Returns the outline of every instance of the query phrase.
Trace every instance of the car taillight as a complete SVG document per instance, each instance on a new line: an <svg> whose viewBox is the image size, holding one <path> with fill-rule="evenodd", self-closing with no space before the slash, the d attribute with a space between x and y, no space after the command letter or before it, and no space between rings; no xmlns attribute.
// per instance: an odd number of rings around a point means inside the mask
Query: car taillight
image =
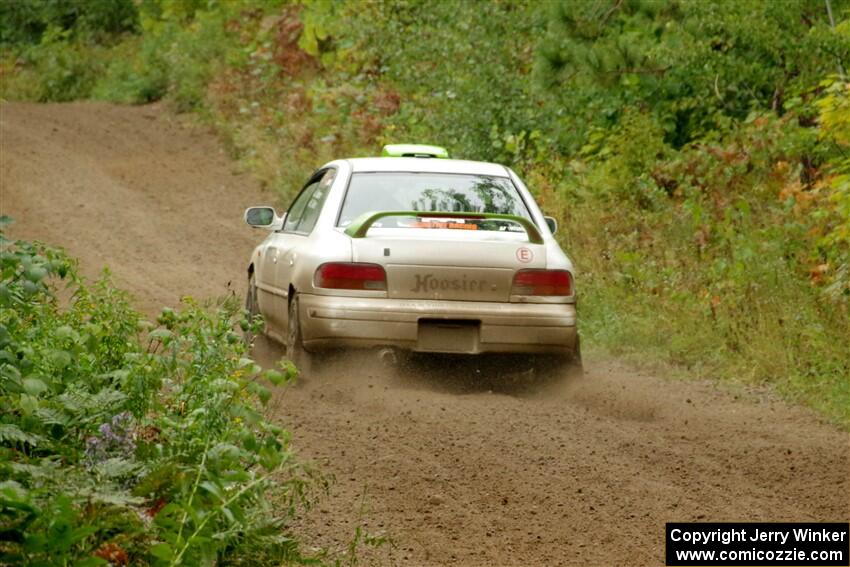
<svg viewBox="0 0 850 567"><path fill-rule="evenodd" d="M369 290L387 290L385 269L378 264L364 263L324 263L315 271L314 283L316 287L336 289Z"/></svg>
<svg viewBox="0 0 850 567"><path fill-rule="evenodd" d="M572 276L569 271L563 270L523 269L515 273L511 295L536 296L570 296L573 292L573 285Z"/></svg>

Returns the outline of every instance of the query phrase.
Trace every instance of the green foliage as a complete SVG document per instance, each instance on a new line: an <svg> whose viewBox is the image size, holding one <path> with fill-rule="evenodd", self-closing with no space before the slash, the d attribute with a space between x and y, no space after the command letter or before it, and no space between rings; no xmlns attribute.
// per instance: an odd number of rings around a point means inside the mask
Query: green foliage
<svg viewBox="0 0 850 567"><path fill-rule="evenodd" d="M211 312L189 302L182 311L163 310L155 326L143 321L130 306L125 294L112 287L106 277L90 287L77 277L74 263L61 252L39 245L3 240L0 266L0 478L0 564L79 564L190 565L227 563L274 564L299 558L297 543L285 533L287 521L307 495L309 477L288 450L288 433L263 417L262 408L272 396L266 384L280 385L295 376L293 367L264 371L244 355L246 346L233 330L233 310L224 305ZM71 300L65 307L53 294L52 283L65 280Z"/></svg>
<svg viewBox="0 0 850 567"><path fill-rule="evenodd" d="M246 9L243 3L229 2L220 4L203 1L170 1L148 0L137 5L132 2L102 2L98 0L78 0L71 4L26 0L9 9L19 20L31 15L39 21L38 33L27 39L11 35L8 43L12 55L5 58L3 72L7 77L0 93L4 98L61 101L91 98L127 103L144 103L157 100L169 93L180 111L198 108L205 94L207 84L221 59L233 42L226 28L228 23L239 19L245 13L263 13ZM54 12L66 10L75 17L53 16ZM265 3L265 9L274 9L275 3Z"/></svg>
<svg viewBox="0 0 850 567"><path fill-rule="evenodd" d="M538 111L535 85L522 78L531 72L533 39L539 29L536 3L460 1L431 2L412 0L401 2L349 3L345 4L307 3L301 18L308 23L321 22L325 45L339 54L334 58L323 53L322 62L333 61L328 67L340 73L340 78L369 83L376 75L392 89L404 92L398 112L388 118L386 136L396 140L405 139L427 142L439 134L440 145L451 147L454 155L470 158L491 158L499 153L509 137L537 129L545 117Z"/></svg>
<svg viewBox="0 0 850 567"><path fill-rule="evenodd" d="M34 99L40 101L69 101L89 97L95 84L106 68L108 48L118 42L126 35L138 31L139 15L133 0L115 0L107 2L100 0L25 0L0 2L0 47L3 51L0 87L0 97L14 99Z"/></svg>
<svg viewBox="0 0 850 567"><path fill-rule="evenodd" d="M56 29L76 35L105 40L125 32L138 31L138 12L132 0L25 0L18 1L7 0L0 3L0 45L29 44L38 44L49 30Z"/></svg>
<svg viewBox="0 0 850 567"><path fill-rule="evenodd" d="M664 205L658 203L668 196L652 175L653 168L670 153L670 148L663 143L663 130L646 114L630 108L617 125L608 131L600 131L589 137L590 144L584 145L583 152L592 156L597 165L590 177L589 184L604 196L610 196L619 201L625 201L638 208L646 209ZM593 143L595 137L597 142Z"/></svg>
<svg viewBox="0 0 850 567"><path fill-rule="evenodd" d="M152 42L138 39L134 39L117 47L103 75L94 86L91 93L92 98L128 104L140 104L159 100L166 94L170 84L169 69L168 63Z"/></svg>
<svg viewBox="0 0 850 567"><path fill-rule="evenodd" d="M2 82L0 93L5 98L28 98L40 101L69 101L88 97L104 66L105 48L86 42L69 41L70 32L52 26L42 36L40 43L23 48L15 57L7 62L14 74L11 80Z"/></svg>
<svg viewBox="0 0 850 567"><path fill-rule="evenodd" d="M833 299L850 301L850 237L850 83L837 79L825 81L825 93L817 102L821 127L819 134L821 141L833 149L833 156L826 166L826 177L821 181L822 189L826 190L828 202L827 210L833 214L818 214L820 220L829 222L820 242L826 261L833 265L826 264L827 271L833 268L828 276L829 284L826 290Z"/></svg>
<svg viewBox="0 0 850 567"><path fill-rule="evenodd" d="M828 178L819 178L808 186L801 182L807 156L832 154L809 128L800 128L796 116L765 114L745 120L716 143L693 144L638 169L643 172L630 180L634 188L646 181L659 189L651 205L630 205L619 196L614 203L616 213L600 208L595 193L606 184L631 183L610 165L620 159L618 154L587 170L577 169L572 179L582 197L563 224L570 227L571 247L584 268L586 328L589 337L620 352L640 352L651 357L661 355L687 367L714 374L718 368L759 381L771 382L791 397L800 398L847 424L850 417L848 387L850 346L836 337L850 336L850 308L846 295L830 293L842 276L839 264L830 264L828 258L838 259L838 247L824 247L822 235L840 220L824 190ZM646 143L635 133L634 144ZM617 147L631 144L624 138Z"/></svg>
<svg viewBox="0 0 850 567"><path fill-rule="evenodd" d="M712 2L636 0L562 0L552 5L546 36L539 46L538 77L552 93L553 100L568 110L561 122L564 127L582 129L581 123L606 126L618 121L623 107L639 104L650 109L656 121L664 128L666 141L675 147L725 130L732 120L742 120L754 109L770 108L782 113L786 100L809 88L828 72L834 71L839 61L850 59L850 43L837 31L831 28L823 5L801 0L778 1L762 0ZM846 1L831 0L839 14L850 6Z"/></svg>

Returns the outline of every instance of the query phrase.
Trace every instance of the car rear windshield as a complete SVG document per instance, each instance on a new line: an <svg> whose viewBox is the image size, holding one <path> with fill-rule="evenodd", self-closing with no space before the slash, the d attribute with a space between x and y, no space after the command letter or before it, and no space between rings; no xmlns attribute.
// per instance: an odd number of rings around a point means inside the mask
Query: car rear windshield
<svg viewBox="0 0 850 567"><path fill-rule="evenodd" d="M337 226L346 227L363 213L385 211L402 211L491 213L508 214L531 219L530 213L511 180L507 178L481 175L396 172L384 172L368 173L353 173ZM476 228L495 230L522 230L519 226L509 223L488 221L487 223L476 223ZM422 227L422 223L413 225L394 217L382 219L373 226L394 227L413 226Z"/></svg>

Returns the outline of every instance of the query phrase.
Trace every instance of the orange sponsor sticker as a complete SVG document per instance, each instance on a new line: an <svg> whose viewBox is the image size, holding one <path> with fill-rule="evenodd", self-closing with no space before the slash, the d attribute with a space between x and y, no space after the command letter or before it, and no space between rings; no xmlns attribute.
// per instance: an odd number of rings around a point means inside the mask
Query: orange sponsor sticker
<svg viewBox="0 0 850 567"><path fill-rule="evenodd" d="M478 225L474 224L451 222L425 221L414 222L412 226L415 228L442 229L473 230L478 230Z"/></svg>

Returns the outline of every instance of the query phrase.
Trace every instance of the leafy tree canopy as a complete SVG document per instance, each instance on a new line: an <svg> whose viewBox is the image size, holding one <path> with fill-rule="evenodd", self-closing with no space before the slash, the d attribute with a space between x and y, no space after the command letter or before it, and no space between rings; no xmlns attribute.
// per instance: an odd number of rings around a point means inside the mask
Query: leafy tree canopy
<svg viewBox="0 0 850 567"><path fill-rule="evenodd" d="M840 61L850 61L850 41L845 31L831 27L825 3L802 0L721 0L716 2L641 0L563 0L551 5L545 37L539 44L537 76L557 102L569 110L570 119L591 123L616 122L625 106L635 105L650 109L664 129L666 141L678 147L717 129L725 130L732 119L743 119L753 110L770 108L781 114L789 101L827 74L839 70ZM850 6L846 0L831 0L834 12L844 13Z"/></svg>

